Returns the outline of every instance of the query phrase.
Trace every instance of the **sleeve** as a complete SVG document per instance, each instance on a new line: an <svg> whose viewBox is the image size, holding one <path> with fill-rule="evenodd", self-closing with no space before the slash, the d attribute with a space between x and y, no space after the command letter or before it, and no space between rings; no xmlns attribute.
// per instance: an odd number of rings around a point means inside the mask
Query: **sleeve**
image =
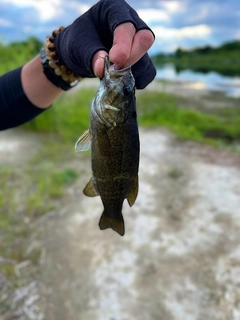
<svg viewBox="0 0 240 320"><path fill-rule="evenodd" d="M44 111L45 109L38 108L29 101L23 90L21 82L21 71L22 67L14 70L7 73L0 77L0 130L4 130L18 126L32 119Z"/></svg>

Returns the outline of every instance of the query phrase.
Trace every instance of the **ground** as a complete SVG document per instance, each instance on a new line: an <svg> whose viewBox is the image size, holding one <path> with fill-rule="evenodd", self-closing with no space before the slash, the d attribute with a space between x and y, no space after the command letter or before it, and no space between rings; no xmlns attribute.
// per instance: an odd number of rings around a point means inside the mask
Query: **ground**
<svg viewBox="0 0 240 320"><path fill-rule="evenodd" d="M134 320L236 320L240 319L240 244L239 240L240 222L240 154L224 150L219 150L192 142L180 142L173 134L162 128L150 129L140 128L141 154L139 176L140 188L137 200L132 209L124 202L123 214L125 221L126 233L123 238L111 230L99 231L98 223L102 210L101 198L88 198L83 195L82 190L90 177L90 157L79 153L70 160L69 165L77 169L81 174L75 183L69 187L60 202L59 208L37 220L33 226L33 233L29 240L28 250L40 249L41 253L38 266L33 269L26 263L19 267L19 273L26 269L32 272L34 278L14 297L22 303L17 311L1 319L41 320ZM6 152L8 161L28 161L33 155L26 152L18 157L18 151L25 145L36 145L37 136L16 136L14 131L3 132L0 144L1 156L0 163L6 162ZM9 138L7 151L1 147Z"/></svg>

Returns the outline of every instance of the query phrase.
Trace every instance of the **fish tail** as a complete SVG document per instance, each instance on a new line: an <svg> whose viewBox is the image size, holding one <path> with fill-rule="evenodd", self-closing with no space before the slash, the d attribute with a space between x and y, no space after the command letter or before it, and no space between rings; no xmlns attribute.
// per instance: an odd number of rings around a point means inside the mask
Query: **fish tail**
<svg viewBox="0 0 240 320"><path fill-rule="evenodd" d="M108 228L112 228L115 231L120 235L123 236L125 232L125 229L124 222L122 214L120 215L120 219L115 219L107 216L105 212L106 211L104 211L100 219L99 224L99 228L102 230L104 230Z"/></svg>

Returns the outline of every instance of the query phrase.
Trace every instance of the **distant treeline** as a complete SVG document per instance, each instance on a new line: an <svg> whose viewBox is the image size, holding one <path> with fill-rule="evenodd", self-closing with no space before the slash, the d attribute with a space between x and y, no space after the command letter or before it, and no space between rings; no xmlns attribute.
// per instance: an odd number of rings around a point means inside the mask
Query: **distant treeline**
<svg viewBox="0 0 240 320"><path fill-rule="evenodd" d="M153 61L156 65L160 65L168 63L173 63L178 71L189 69L206 73L210 71L215 71L228 76L240 76L240 41L233 41L224 44L217 48L209 46L206 46L190 50L179 48L173 53L167 54L160 53L153 57L152 56ZM15 42L5 45L0 43L0 74L2 74L24 64L38 54L43 44L43 43L34 37L30 37L25 41Z"/></svg>
<svg viewBox="0 0 240 320"><path fill-rule="evenodd" d="M42 47L43 43L36 38L31 36L28 40L20 42L14 42L7 45L1 44L0 42L0 74L2 74L17 67L22 65L31 59L39 53L41 47Z"/></svg>
<svg viewBox="0 0 240 320"><path fill-rule="evenodd" d="M153 57L153 60L156 65L159 65L167 63L173 63L175 66L177 71L180 71L184 69L189 69L206 73L210 71L215 71L227 76L240 76L240 41L233 41L224 44L220 47L216 47L206 46L197 48L190 50L186 50L179 47L173 54L163 54L161 53Z"/></svg>

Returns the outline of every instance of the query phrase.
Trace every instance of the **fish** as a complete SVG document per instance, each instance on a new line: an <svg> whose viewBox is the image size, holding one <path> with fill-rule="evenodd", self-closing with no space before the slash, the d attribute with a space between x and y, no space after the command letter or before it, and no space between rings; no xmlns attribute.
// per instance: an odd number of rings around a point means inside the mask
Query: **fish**
<svg viewBox="0 0 240 320"><path fill-rule="evenodd" d="M131 66L116 70L107 56L104 62L104 76L100 81L99 87L91 106L90 127L77 141L75 146L76 152L91 149L91 160L92 176L83 191L85 195L91 197L100 196L103 206L103 211L99 223L99 229L104 230L110 228L122 236L125 234L125 227L122 210L124 200L127 199L130 208L134 204L138 195L139 183L138 178L140 146L136 107L135 86L135 81L131 70Z"/></svg>

